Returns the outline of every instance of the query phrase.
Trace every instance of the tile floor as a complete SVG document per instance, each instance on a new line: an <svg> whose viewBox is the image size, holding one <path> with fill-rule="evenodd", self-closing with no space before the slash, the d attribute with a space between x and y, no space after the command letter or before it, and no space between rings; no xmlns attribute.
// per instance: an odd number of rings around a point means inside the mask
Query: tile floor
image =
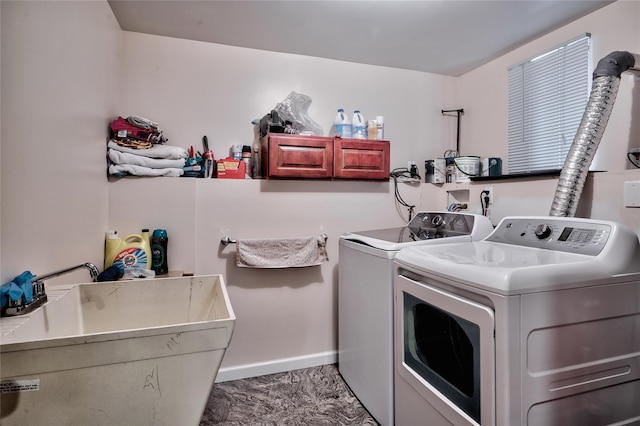
<svg viewBox="0 0 640 426"><path fill-rule="evenodd" d="M258 377L214 384L208 403L201 420L200 426L222 425L226 426L301 425L364 425L377 426L378 424L370 415L353 394L340 375L336 365L321 366Z"/></svg>

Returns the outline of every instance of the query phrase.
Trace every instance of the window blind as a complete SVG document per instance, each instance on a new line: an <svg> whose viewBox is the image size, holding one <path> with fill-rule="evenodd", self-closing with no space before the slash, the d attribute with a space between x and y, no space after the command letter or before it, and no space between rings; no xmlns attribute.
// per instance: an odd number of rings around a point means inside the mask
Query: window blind
<svg viewBox="0 0 640 426"><path fill-rule="evenodd" d="M508 173L520 173L562 168L569 148L576 133L588 100L591 80L590 71L590 35L588 34L508 69Z"/></svg>

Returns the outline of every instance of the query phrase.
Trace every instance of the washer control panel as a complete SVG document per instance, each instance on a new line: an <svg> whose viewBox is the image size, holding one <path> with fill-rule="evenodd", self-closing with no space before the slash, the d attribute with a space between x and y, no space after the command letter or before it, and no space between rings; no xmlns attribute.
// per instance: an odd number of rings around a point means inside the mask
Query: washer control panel
<svg viewBox="0 0 640 426"><path fill-rule="evenodd" d="M409 222L408 227L414 236L423 240L427 239L448 237L460 235L467 235L471 234L474 228L475 217L471 215L452 212L420 212Z"/></svg>
<svg viewBox="0 0 640 426"><path fill-rule="evenodd" d="M567 252L596 256L601 252L611 237L612 227L609 223L599 222L592 220L584 220L573 218L562 218L548 217L530 218L508 217L503 219L494 231L485 241L490 241Z"/></svg>

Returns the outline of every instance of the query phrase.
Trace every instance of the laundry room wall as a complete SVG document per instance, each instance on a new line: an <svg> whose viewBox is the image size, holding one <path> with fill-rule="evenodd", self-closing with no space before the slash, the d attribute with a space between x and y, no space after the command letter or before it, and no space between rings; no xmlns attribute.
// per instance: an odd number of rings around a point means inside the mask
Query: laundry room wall
<svg viewBox="0 0 640 426"><path fill-rule="evenodd" d="M251 120L262 116L294 90L314 98L309 114L328 131L337 107L361 108L366 115L385 115L387 137L392 143L392 167L405 166L407 158L424 158L442 150L438 143L453 138L452 127L441 123L440 108L454 108L454 78L407 71L250 50L121 32L107 2L2 2L2 138L0 255L2 282L7 282L27 268L38 275L87 261L102 265L105 229L115 228L122 234L137 232L143 227L168 229L170 268L199 274L222 273L227 281L238 320L233 341L224 363L252 374L259 374L262 367L281 369L306 363L319 363L335 361L336 331L337 240L342 232L405 224L407 211L396 206L392 182L232 181L171 178L109 180L106 175L105 139L109 122L119 115L142 115L160 122L172 144L200 148L201 135L208 134L218 159L232 143L252 143ZM330 263L302 270L270 271L237 270L233 262L233 246L220 248L221 235L241 238L316 235L327 233ZM406 200L419 205L420 186L401 184L400 192ZM85 270L58 280L81 282L89 279Z"/></svg>
<svg viewBox="0 0 640 426"><path fill-rule="evenodd" d="M244 48L123 31L121 89L122 99L120 108L123 115L143 110L163 127L170 144L185 146L193 145L200 150L202 137L205 133L217 159L229 155L232 144L252 144L255 139L251 120L262 118L292 91L308 95L312 100L307 113L328 135L338 108L344 108L349 116L358 108L367 120L381 114L385 119L385 138L391 141L391 167L406 167L407 161L433 157L449 147L455 139L455 125L442 117L441 109L455 106L454 92L455 78L427 73Z"/></svg>
<svg viewBox="0 0 640 426"><path fill-rule="evenodd" d="M239 377L334 361L337 344L337 281L338 237L344 232L404 225L409 216L405 208L397 209L392 182L373 182L241 180L158 179L118 179L109 184L109 227L131 233L143 227L168 229L170 268L202 274L224 273L238 321L222 366L221 377ZM217 159L228 156L231 144L254 144L252 120L264 116L292 91L312 97L308 113L328 133L339 106L350 112L359 108L366 117L385 116L385 137L391 141L391 167L406 167L408 159L418 160L441 153L455 136L455 127L441 117L441 108L454 108L454 78L431 74L134 33L124 32L122 59L119 115L142 115L159 122L171 144L202 150L202 135L206 135ZM282 238L317 235L328 234L329 262L319 267L282 270L248 270L235 267L235 246L220 246L221 237L242 238ZM399 192L408 202L419 204L419 185L400 184Z"/></svg>
<svg viewBox="0 0 640 426"><path fill-rule="evenodd" d="M1 183L0 270L1 282L6 283L25 270L40 275L87 262L102 264L104 232L108 222L108 187L105 174L105 134L110 117L115 113L118 79L118 66L121 30L107 2L63 2L1 1L1 10L1 157L0 177ZM63 278L77 282L89 280L89 274L85 269Z"/></svg>
<svg viewBox="0 0 640 426"><path fill-rule="evenodd" d="M613 3L504 55L458 78L456 83L458 100L465 108L462 124L461 151L467 155L496 156L507 159L507 71L510 66L515 65L587 33L591 33L592 61L594 67L600 59L614 51L628 51L637 54L639 50L640 28L638 24L640 13L640 1L619 1ZM640 124L631 120L634 112L640 114L638 85L632 75L623 75L614 108L593 164L593 169L611 171L625 170L631 167L626 158L627 148L640 146Z"/></svg>
<svg viewBox="0 0 640 426"><path fill-rule="evenodd" d="M461 121L461 151L463 155L497 156L503 158L503 172L507 171L507 68L586 33L592 34L593 64L613 51L625 50L634 53L640 53L640 1L618 1L508 53L458 78L456 82L457 99L465 111ZM623 73L613 110L591 169L605 172L589 174L577 212L578 216L622 222L640 234L640 209L623 207L623 182L640 179L640 171L628 162L626 155L630 148L640 148L640 79ZM558 178L535 179L479 182L465 185L447 185L443 188L427 184L423 186L422 201L440 197L441 206L446 206L447 192L461 189L470 190L469 199L473 212L480 209L479 193L486 185L494 188L494 203L490 212L494 225L506 215L549 214Z"/></svg>

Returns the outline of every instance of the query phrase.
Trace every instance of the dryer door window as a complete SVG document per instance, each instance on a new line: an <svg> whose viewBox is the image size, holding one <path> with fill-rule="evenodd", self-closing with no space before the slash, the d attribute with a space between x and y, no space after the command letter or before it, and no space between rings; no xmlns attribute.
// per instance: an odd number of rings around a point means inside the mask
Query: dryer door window
<svg viewBox="0 0 640 426"><path fill-rule="evenodd" d="M404 293L404 359L406 364L476 421L480 424L480 327L460 317L442 310L409 294Z"/></svg>
<svg viewBox="0 0 640 426"><path fill-rule="evenodd" d="M425 418L425 424L435 424L444 417L454 424L495 424L495 316L491 308L440 288L435 280L422 276L419 282L401 274L395 277L395 339L396 369L401 378L411 385L425 400L425 404L429 404L439 412L441 417Z"/></svg>

